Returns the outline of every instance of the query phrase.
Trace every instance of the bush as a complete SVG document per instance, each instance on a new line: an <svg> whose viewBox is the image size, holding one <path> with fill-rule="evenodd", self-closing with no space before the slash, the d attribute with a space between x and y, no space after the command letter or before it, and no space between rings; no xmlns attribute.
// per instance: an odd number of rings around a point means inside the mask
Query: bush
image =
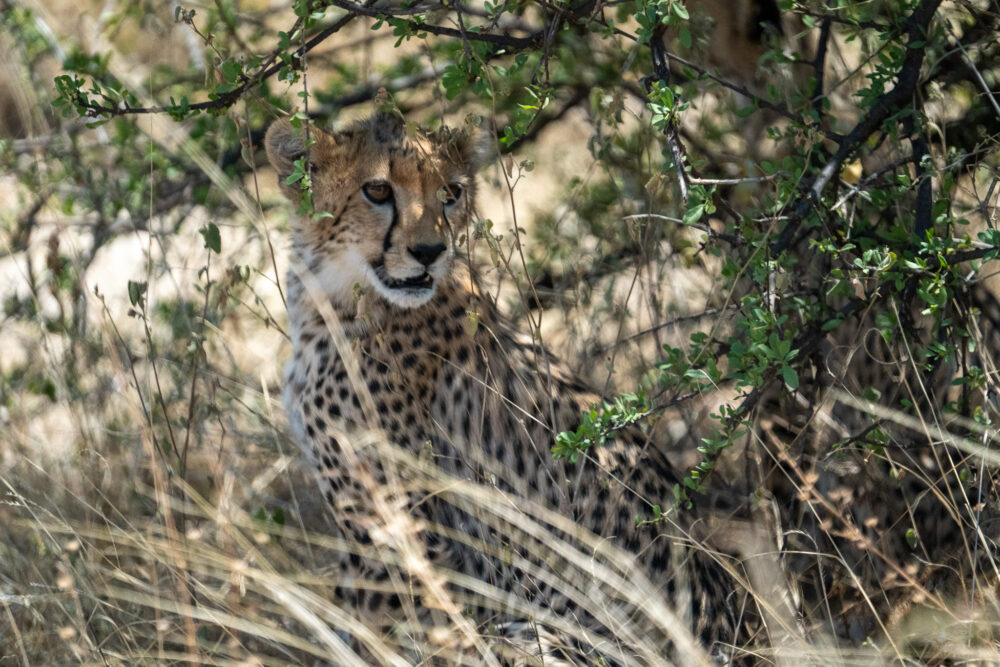
<svg viewBox="0 0 1000 667"><path fill-rule="evenodd" d="M990 278L1000 245L995 219L1000 57L994 40L1000 16L986 1L891 0L863 3L638 0L604 3L365 3L298 0L280 9L224 0L198 8L78 7L93 29L77 32L58 0L36 9L5 1L0 42L7 63L0 106L4 304L0 369L0 477L4 486L1 597L11 632L0 633L2 652L32 662L165 660L299 662L346 654L333 628L344 627L322 567L346 545L323 540L323 522L300 482L276 396L284 341L282 243L286 215L257 147L269 122L285 111L322 126L365 113L376 97L421 125L469 123L495 130L498 163L489 171L472 253L508 315L572 362L610 397L552 443L554 456L578 459L628 424L655 431L689 472L662 510L706 511L718 494L737 521L778 537L771 546L723 545L748 563L766 551L802 618L790 628L746 643L764 654L789 634L800 650L847 661L854 648L892 660L941 661L993 655L996 513L993 453L998 305ZM383 639L376 655L395 655L397 639Z"/></svg>

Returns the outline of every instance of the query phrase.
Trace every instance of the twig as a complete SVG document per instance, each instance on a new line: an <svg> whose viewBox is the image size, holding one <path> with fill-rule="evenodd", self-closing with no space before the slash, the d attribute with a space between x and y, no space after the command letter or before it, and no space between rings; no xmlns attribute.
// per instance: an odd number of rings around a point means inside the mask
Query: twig
<svg viewBox="0 0 1000 667"><path fill-rule="evenodd" d="M712 229L710 225L697 223L689 223L679 218L652 213L643 213L624 216L622 220L654 219L673 223L705 232L711 238L716 238L738 247L742 245L740 239L735 236Z"/></svg>
<svg viewBox="0 0 1000 667"><path fill-rule="evenodd" d="M736 310L741 306L734 303L724 307L706 309L701 312L689 315L676 317L670 320L655 325L629 335L615 342L597 349L594 356L599 355L632 341L655 332L682 324L686 322L695 321L722 313L726 311Z"/></svg>
<svg viewBox="0 0 1000 667"><path fill-rule="evenodd" d="M813 66L815 82L813 97L813 108L817 115L817 119L822 118L824 91L825 61L830 35L831 21L831 17L825 17L822 23L820 33L817 51Z"/></svg>
<svg viewBox="0 0 1000 667"><path fill-rule="evenodd" d="M905 122L904 126L911 135L912 159L916 169L918 182L915 212L914 229L915 242L919 243L925 240L927 233L932 227L932 185L925 161L929 156L929 148L922 130L911 116Z"/></svg>
<svg viewBox="0 0 1000 667"><path fill-rule="evenodd" d="M983 482L985 474L986 457L981 457L979 466L976 504L974 514L974 524L976 528L973 538L972 571L972 578L970 596L970 606L974 611L976 600L976 591L978 568L978 555L980 543L981 523L981 515L983 504ZM982 437L982 446L984 450L989 446L988 436L985 432ZM984 398L984 403L989 406L989 391L987 388Z"/></svg>
<svg viewBox="0 0 1000 667"><path fill-rule="evenodd" d="M213 100L190 104L187 109L193 111L221 110L232 106L246 92L283 69L284 64L272 64L264 67L251 77L244 77L243 81L231 91L221 94ZM127 105L115 106L105 106L94 102L77 99L76 102L79 107L87 109L87 115L91 117L106 116L111 117L140 114L148 114L165 113L169 108L164 106L132 107ZM300 59L330 36L339 31L356 18L357 14L349 13L319 33L294 52L293 59ZM278 51L274 51L264 64L273 63L277 56Z"/></svg>
<svg viewBox="0 0 1000 667"><path fill-rule="evenodd" d="M187 457L191 434L193 428L196 394L196 387L199 363L201 358L199 352L201 348L197 346L192 354L191 381L189 389L189 401L187 419L187 426L180 456L180 477L186 480L186 473ZM209 296L212 283L210 279L211 249L207 249L207 257L205 271L206 280L203 307L201 316L199 336L204 338L205 325L209 303Z"/></svg>
<svg viewBox="0 0 1000 667"><path fill-rule="evenodd" d="M944 25L949 37L949 41L953 41L955 45L961 52L963 61L971 71L998 116L1000 116L1000 104L974 62L969 56L967 50L958 38L954 34L949 23L946 21Z"/></svg>
<svg viewBox="0 0 1000 667"><path fill-rule="evenodd" d="M462 38L489 43L500 46L521 50L537 45L543 38L545 29L533 32L529 37L516 37L504 34L500 35L483 32L464 32L460 30L431 24L415 20L409 20L409 25L411 29L427 32L431 34ZM396 17L406 17L424 14L430 10L442 8L442 5L424 6L417 8L408 8L370 7L366 5L360 5L344 0L331 0L331 4L354 14L373 18Z"/></svg>
<svg viewBox="0 0 1000 667"><path fill-rule="evenodd" d="M784 104L774 104L756 95L744 87L717 76L705 69L673 53L669 53L669 58L694 71L700 76L711 80L751 100L757 107L769 110L782 116L803 127L811 128L822 134L826 138L839 143L844 136L821 127L797 113L793 112Z"/></svg>
<svg viewBox="0 0 1000 667"><path fill-rule="evenodd" d="M848 26L883 32L890 30L890 26L870 21L862 21L851 19L843 19L829 14L830 11L835 11L840 8L828 8L823 13L797 8L790 10L795 13L816 18L820 18L826 21Z"/></svg>
<svg viewBox="0 0 1000 667"><path fill-rule="evenodd" d="M739 185L744 183L765 182L773 180L780 176L786 176L781 171L760 177L722 178L716 178L688 177L688 182L693 184L714 185Z"/></svg>
<svg viewBox="0 0 1000 667"><path fill-rule="evenodd" d="M665 27L661 25L655 30L650 42L650 47L653 69L653 76L647 80L647 86L651 86L653 81L659 81L665 86L670 86L670 73L669 56L664 44ZM678 135L676 122L669 119L663 131L665 136L677 176L682 201L686 204L688 200L687 175L684 168L685 164L684 153Z"/></svg>
<svg viewBox="0 0 1000 667"><path fill-rule="evenodd" d="M465 34L469 40L487 43L504 48L509 53L525 50L538 45L544 37L544 30L540 30L527 37L516 37L504 34L500 35L481 32L469 32ZM414 21L410 21L410 28L436 35L463 38L461 30Z"/></svg>
<svg viewBox="0 0 1000 667"><path fill-rule="evenodd" d="M514 151L523 144L534 140L541 131L550 124L563 118L569 111L588 99L589 89L581 88L574 89L572 95L560 108L557 112L546 115L538 114L533 120L531 125L525 133L518 137L507 146L502 147L501 152L506 154Z"/></svg>
<svg viewBox="0 0 1000 667"><path fill-rule="evenodd" d="M897 85L891 90L882 95L851 131L839 143L838 150L822 169L806 192L793 205L790 220L772 245L772 253L777 256L788 246L801 221L813 206L820 202L824 188L839 171L842 164L897 108L912 98L917 86L926 48L926 35L928 27L942 0L923 0L904 23L909 38L903 63L897 77Z"/></svg>

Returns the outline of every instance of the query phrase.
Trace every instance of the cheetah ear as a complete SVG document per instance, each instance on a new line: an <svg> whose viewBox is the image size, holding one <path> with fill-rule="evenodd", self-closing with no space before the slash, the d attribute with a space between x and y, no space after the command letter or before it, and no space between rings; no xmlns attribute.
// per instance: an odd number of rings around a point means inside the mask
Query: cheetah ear
<svg viewBox="0 0 1000 667"><path fill-rule="evenodd" d="M403 119L398 112L394 112L389 110L379 110L365 121L363 121L363 125L367 127L377 143L391 143L401 141L405 136L405 125Z"/></svg>
<svg viewBox="0 0 1000 667"><path fill-rule="evenodd" d="M461 163L471 173L476 173L490 161L495 153L495 137L488 123L486 121L482 127L472 127L459 131L455 139L455 146L458 150Z"/></svg>
<svg viewBox="0 0 1000 667"><path fill-rule="evenodd" d="M296 199L299 192L298 184L289 185L284 182L292 173L295 167L294 163L306 154L306 133L304 127L294 127L288 118L275 121L267 131L264 142L268 160L277 173L282 192L291 199ZM309 136L314 142L310 149L310 160L313 164L320 163L335 143L335 138L312 125L309 129Z"/></svg>

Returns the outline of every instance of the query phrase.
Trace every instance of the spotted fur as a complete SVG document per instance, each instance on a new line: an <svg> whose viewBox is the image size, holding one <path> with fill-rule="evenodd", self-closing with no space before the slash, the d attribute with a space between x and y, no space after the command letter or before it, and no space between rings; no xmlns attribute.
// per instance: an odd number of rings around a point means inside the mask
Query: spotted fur
<svg viewBox="0 0 1000 667"><path fill-rule="evenodd" d="M453 236L467 231L473 215L476 171L484 154L481 138L463 131L411 136L394 115L381 113L334 135L312 129L311 174L316 216L303 216L294 224L287 301L295 355L286 367L284 401L297 439L316 464L323 493L347 532L362 543L370 543L371 521L366 518L372 491L364 485L365 474L381 485L393 471L352 444L363 427L377 425L389 441L455 478L490 484L510 498L540 501L633 555L659 591L649 591L681 605L706 648L736 640L731 611L735 603L734 582L708 554L678 548L678 535L660 524L637 526L636 516L652 517L652 504L668 505L678 475L661 451L637 430L625 430L617 440L595 449L589 459L576 464L553 460L550 450L557 432L576 426L581 412L599 399L534 343L512 333L488 298L479 293L467 270L456 268ZM512 547L472 510L446 498L411 492L398 503L419 520L471 536L465 541L425 534L430 559L578 619L587 619L559 591L488 552ZM361 570L376 579L389 575L353 556L342 563L343 597L362 613L394 615L404 603L396 595L350 589L351 577ZM304 136L284 120L271 126L265 143L288 197L298 202L300 186L283 182L305 150ZM678 563L685 563L686 576L678 577ZM520 620L511 617L505 627L516 627ZM594 659L581 647L584 664Z"/></svg>

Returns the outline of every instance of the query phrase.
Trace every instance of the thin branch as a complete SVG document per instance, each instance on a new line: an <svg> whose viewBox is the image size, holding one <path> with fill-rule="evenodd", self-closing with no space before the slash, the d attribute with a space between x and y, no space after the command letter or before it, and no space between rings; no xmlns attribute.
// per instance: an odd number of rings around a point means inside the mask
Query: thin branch
<svg viewBox="0 0 1000 667"><path fill-rule="evenodd" d="M525 143L533 141L544 128L550 124L563 118L569 111L588 99L589 89L583 88L576 88L570 97L560 108L557 112L545 115L540 114L536 116L528 130L507 146L501 148L504 154L512 152Z"/></svg>
<svg viewBox="0 0 1000 667"><path fill-rule="evenodd" d="M220 95L213 100L191 104L186 109L193 111L205 111L226 109L236 103L244 93L281 71L286 66L282 64L272 64L280 51L277 50L271 54L257 74L244 78L236 88ZM127 105L115 106L105 106L79 97L75 101L78 107L87 109L87 115L91 117L107 116L112 117L129 115L165 113L174 107L157 106L149 107L132 107ZM293 53L293 59L299 59L332 35L338 32L356 18L357 14L349 13L317 34Z"/></svg>
<svg viewBox="0 0 1000 667"><path fill-rule="evenodd" d="M665 86L670 86L670 57L664 45L665 27L661 26L655 30L650 42L650 47L653 69L653 75L647 81L647 86L651 87L652 81L658 81ZM678 177L678 183L682 200L686 205L688 198L687 175L685 171L684 151L678 136L677 125L674 120L668 120L663 132L666 138L672 161Z"/></svg>
<svg viewBox="0 0 1000 667"><path fill-rule="evenodd" d="M644 219L649 220L657 220L674 223L681 226L699 230L706 233L709 238L718 239L722 240L735 247L742 247L742 243L740 239L732 235L714 230L710 225L698 223L688 223L679 218L652 213L644 213L625 216L622 219L627 221Z"/></svg>
<svg viewBox="0 0 1000 667"><path fill-rule="evenodd" d="M827 16L823 21L821 27L817 51L813 66L813 75L815 79L815 83L813 95L813 108L817 115L817 119L822 117L824 93L824 82L826 55L830 37L831 19Z"/></svg>
<svg viewBox="0 0 1000 667"><path fill-rule="evenodd" d="M954 43L961 52L963 61L972 73L987 99L991 104L998 117L1000 117L1000 104L973 60L969 55L965 47L961 42L954 34L949 24L945 21L945 28L949 36L949 41Z"/></svg>
<svg viewBox="0 0 1000 667"><path fill-rule="evenodd" d="M803 127L814 129L822 134L825 138L838 142L844 139L842 135L819 126L801 115L791 111L785 104L774 104L756 95L744 87L717 76L705 69L673 53L669 53L669 58L689 68L701 76L711 80L751 100L757 107L769 110L782 116Z"/></svg>
<svg viewBox="0 0 1000 667"><path fill-rule="evenodd" d="M540 44L544 36L545 30L539 30L526 37L516 37L509 35L467 31L464 36L471 41L478 41L502 47L509 53L529 49ZM421 31L436 35L452 37L461 39L464 35L460 30L411 20L410 26L413 30Z"/></svg>
<svg viewBox="0 0 1000 667"><path fill-rule="evenodd" d="M679 316L665 322L660 323L629 335L613 343L597 349L594 354L601 355L611 350L621 346L627 343L659 331L685 323L700 320L704 318L714 316L729 311L733 311L738 309L740 305L735 303L719 308L710 308L697 313L684 316Z"/></svg>
<svg viewBox="0 0 1000 667"><path fill-rule="evenodd" d="M920 71L925 55L927 30L942 0L924 0L903 24L909 37L903 62L897 77L897 85L891 90L882 95L849 133L839 141L838 150L822 169L809 188L793 205L790 220L772 246L772 253L776 255L781 253L790 242L801 221L812 207L820 201L824 189L838 172L846 159L901 106L911 100L919 81Z"/></svg>
<svg viewBox="0 0 1000 667"><path fill-rule="evenodd" d="M419 20L408 20L409 28L432 34L484 42L513 49L522 50L538 45L544 37L545 29L536 31L528 37L516 37L505 34L496 34L484 32L465 31L426 23ZM419 7L395 8L360 5L344 0L330 0L332 5L354 14L374 18L419 16L432 10L441 9L444 5L438 4L433 6L423 5Z"/></svg>
<svg viewBox="0 0 1000 667"><path fill-rule="evenodd" d="M932 227L932 213L933 203L931 178L925 161L930 155L928 144L922 130L912 118L907 118L906 125L911 134L912 158L916 168L918 184L917 191L917 200L915 209L914 234L916 243L926 240L927 233Z"/></svg>
<svg viewBox="0 0 1000 667"><path fill-rule="evenodd" d="M822 13L798 8L796 8L790 11L798 14L822 19L827 22L835 23L846 26L884 32L890 30L892 26L870 21L863 21L851 19L844 19L831 15L829 11L835 11L839 8L829 8Z"/></svg>
<svg viewBox="0 0 1000 667"><path fill-rule="evenodd" d="M785 172L777 171L771 174L759 177L721 178L712 178L688 177L688 181L693 184L712 185L738 185L746 183L755 183L772 181L779 177L788 177Z"/></svg>

